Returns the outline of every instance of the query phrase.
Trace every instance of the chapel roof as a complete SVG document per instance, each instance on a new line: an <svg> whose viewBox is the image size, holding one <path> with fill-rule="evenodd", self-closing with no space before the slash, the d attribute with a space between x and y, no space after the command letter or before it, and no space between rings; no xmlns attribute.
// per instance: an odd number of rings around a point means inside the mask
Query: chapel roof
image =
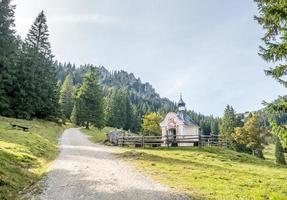
<svg viewBox="0 0 287 200"><path fill-rule="evenodd" d="M186 112L185 110L181 110L183 111L179 111L177 114L178 118L186 125L193 126L198 126L198 124L193 120L191 118Z"/></svg>

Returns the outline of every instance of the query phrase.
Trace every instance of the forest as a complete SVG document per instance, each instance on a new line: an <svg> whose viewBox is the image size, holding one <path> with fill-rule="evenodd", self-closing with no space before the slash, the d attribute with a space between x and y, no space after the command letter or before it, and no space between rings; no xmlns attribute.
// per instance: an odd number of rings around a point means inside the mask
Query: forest
<svg viewBox="0 0 287 200"><path fill-rule="evenodd" d="M171 111L177 112L177 103L161 97L149 83L144 83L132 74L124 71L109 71L103 66L88 64L77 66L68 62L64 63L55 60L49 40L49 32L45 12L41 11L32 25L25 39L21 39L16 33L14 19L15 6L11 4L10 0L1 1L0 14L1 27L0 48L0 114L4 116L30 120L35 119L45 119L65 124L70 121L79 126L102 128L106 126L111 126L136 133L143 133L142 120L151 113L157 113L162 116ZM187 112L199 126L202 134L219 134L231 143L232 149L252 153L257 152L257 156L263 158L262 151L265 138L270 130L278 133L279 139L275 139L279 145L278 149L282 149L280 140L284 145L286 141L285 129L286 117L285 106L286 98L282 97L272 103L265 103L266 108L259 111L244 113L236 113L232 106L227 105L222 119L212 116L206 116L191 110ZM267 27L267 33L263 40L266 44L266 48L261 47L260 53L264 59L269 61L285 59L276 45L272 45L271 41L280 34ZM256 19L263 27L274 25L268 18L269 7L260 1L257 1L262 13ZM282 77L285 73L285 65L278 65L274 69L266 70L266 74L271 76L278 80L281 84L286 85ZM251 136L247 142L245 137L250 134L260 134L260 137ZM285 29L277 24L278 31ZM260 130L254 131L259 126ZM287 20L282 17L282 21Z"/></svg>
<svg viewBox="0 0 287 200"><path fill-rule="evenodd" d="M134 132L141 132L141 125L142 117L147 114L153 112L157 112L163 115L171 111L177 111L176 103L160 96L149 83L143 83L131 73L120 71L109 72L105 67L88 64L78 66L68 63L62 63L55 60L51 50L51 46L49 40L49 34L46 17L43 10L37 17L32 25L26 38L23 40L15 34L14 13L15 7L8 1L1 2L1 21L5 22L2 27L1 47L0 108L0 115L25 119L45 119L64 122L71 119L74 122L80 125L92 123L98 127L109 126L113 126ZM218 127L219 119L211 116L206 116L190 111L190 114L198 124L201 124L203 134L211 134L211 128L214 134L218 134ZM93 106L97 111L89 117L87 114L91 107L88 106ZM83 116L79 113L85 113Z"/></svg>
<svg viewBox="0 0 287 200"><path fill-rule="evenodd" d="M261 109L243 111L228 104L222 112L222 116L206 115L192 109L193 105L187 105L191 109L187 109L183 100L188 101L180 93L172 99L181 99L178 103L160 95L151 84L142 80L131 72L120 70L113 71L97 63L74 64L68 60L61 61L52 51L51 40L48 24L49 16L43 10L36 16L25 37L20 37L16 31L15 15L16 7L13 0L0 0L0 199L6 200L17 199L40 199L120 199L184 199L249 199L287 199L286 175L287 135L287 95L280 96L269 102L263 100ZM287 61L287 1L254 0L258 10L254 17L255 22L263 29L262 43L257 52L266 65L264 77L273 79L286 88ZM122 149L117 141L123 139L138 138L131 143L122 142ZM188 146L182 145L182 138L188 140ZM108 139L112 135L118 143L113 143ZM245 11L241 11L240 20L246 15ZM146 138L157 141L153 144ZM176 117L165 117L168 113ZM177 198L170 198L173 194Z"/></svg>

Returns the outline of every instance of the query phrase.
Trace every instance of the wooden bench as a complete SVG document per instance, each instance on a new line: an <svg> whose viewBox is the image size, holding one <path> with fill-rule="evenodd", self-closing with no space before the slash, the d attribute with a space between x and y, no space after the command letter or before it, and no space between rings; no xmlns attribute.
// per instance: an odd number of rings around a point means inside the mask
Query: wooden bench
<svg viewBox="0 0 287 200"><path fill-rule="evenodd" d="M14 124L10 123L11 126L16 129L19 128L23 130L24 132L28 132L29 131L29 127L26 127L18 124Z"/></svg>

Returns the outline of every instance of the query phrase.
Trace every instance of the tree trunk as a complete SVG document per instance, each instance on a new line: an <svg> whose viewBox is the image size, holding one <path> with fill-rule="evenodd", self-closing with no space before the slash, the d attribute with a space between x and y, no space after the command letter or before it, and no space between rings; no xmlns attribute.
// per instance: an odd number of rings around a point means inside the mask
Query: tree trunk
<svg viewBox="0 0 287 200"><path fill-rule="evenodd" d="M87 121L86 125L86 129L89 129L89 121Z"/></svg>

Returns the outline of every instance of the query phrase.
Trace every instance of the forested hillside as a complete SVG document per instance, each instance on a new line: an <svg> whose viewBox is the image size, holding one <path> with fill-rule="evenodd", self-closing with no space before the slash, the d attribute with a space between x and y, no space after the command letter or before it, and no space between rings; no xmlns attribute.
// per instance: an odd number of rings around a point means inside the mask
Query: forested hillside
<svg viewBox="0 0 287 200"><path fill-rule="evenodd" d="M119 96L126 95L126 98L131 105L127 112L125 112L123 107L122 112L119 112L119 116L124 117L124 113L128 113L131 109L131 116L127 116L129 125L122 126L119 122L123 119L113 119L115 116L108 117L106 121L107 125L114 126L121 128L129 129L136 132L140 130L141 119L143 115L153 112L157 112L163 115L169 112L177 112L177 103L173 102L166 98L161 98L150 83L143 83L140 78L136 78L133 73L129 73L123 70L111 72L102 66L97 67L92 65L86 65L78 66L68 63L60 63L56 62L55 66L59 83L57 84L62 85L64 82L66 77L71 73L73 76L73 84L77 86L82 84L85 76L90 67L95 67L99 75L99 82L102 87L107 104L111 99L120 98ZM206 116L189 110L189 114L193 119L201 128L203 134L219 134L219 119L212 116ZM112 105L107 110L112 113ZM121 107L119 104L117 107Z"/></svg>
<svg viewBox="0 0 287 200"><path fill-rule="evenodd" d="M99 76L99 82L103 89L105 96L109 96L112 90L124 89L124 90L128 91L128 95L132 103L137 105L141 112L144 113L155 111L163 113L176 110L176 104L168 99L166 98L161 98L159 94L154 89L151 84L147 83L142 83L141 79L135 77L134 74L123 71L124 70L111 72L102 66L98 67L91 65L85 65L77 67L75 65L69 64L55 63L57 71L58 79L61 85L64 81L66 76L70 73L72 73L74 77L74 84L79 85L83 83L83 80L87 72L90 67L94 67L97 69Z"/></svg>

